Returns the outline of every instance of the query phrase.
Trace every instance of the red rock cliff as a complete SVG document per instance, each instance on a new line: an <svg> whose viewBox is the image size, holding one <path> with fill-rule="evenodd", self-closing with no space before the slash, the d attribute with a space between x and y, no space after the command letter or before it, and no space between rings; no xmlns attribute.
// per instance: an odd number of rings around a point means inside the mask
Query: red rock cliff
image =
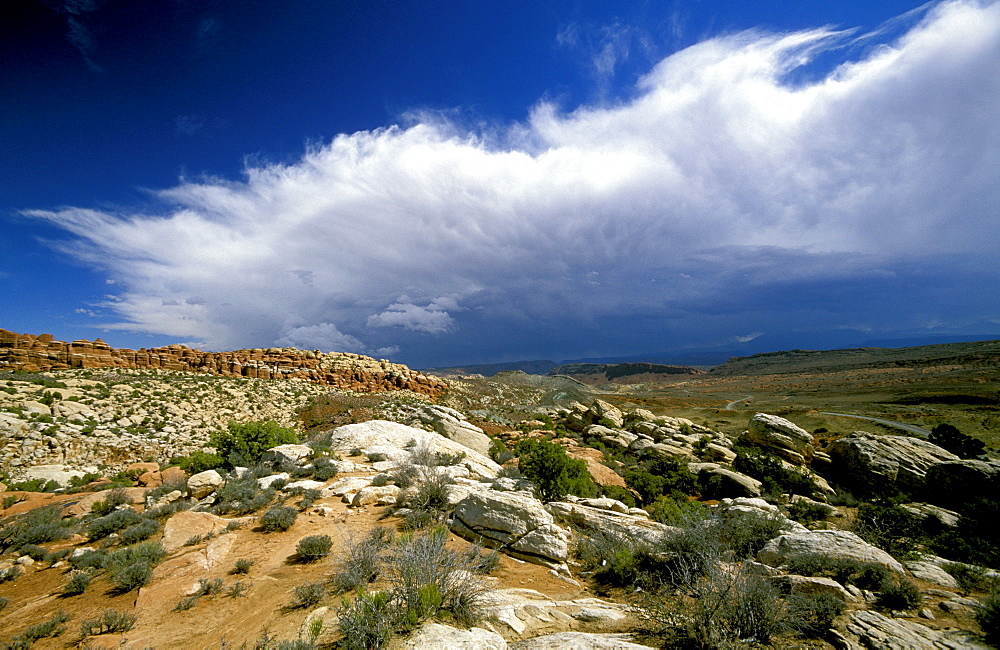
<svg viewBox="0 0 1000 650"><path fill-rule="evenodd" d="M361 392L409 390L435 397L440 396L448 386L441 380L410 369L406 366L351 353L326 353L288 348L248 349L228 352L206 352L180 345L138 350L112 348L98 337L94 342L82 339L69 342L57 341L49 334L36 335L20 334L0 329L0 369L13 369L34 372L75 368L106 368L161 369L204 373L223 376L271 379L299 378L337 388Z"/></svg>

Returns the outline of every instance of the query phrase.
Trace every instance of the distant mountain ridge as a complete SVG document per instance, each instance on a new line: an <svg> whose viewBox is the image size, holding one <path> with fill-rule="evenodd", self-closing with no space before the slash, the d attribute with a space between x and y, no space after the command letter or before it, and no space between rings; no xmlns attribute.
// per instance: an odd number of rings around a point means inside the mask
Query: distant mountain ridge
<svg viewBox="0 0 1000 650"><path fill-rule="evenodd" d="M711 369L710 374L723 376L742 375L782 374L800 372L828 372L861 368L886 367L915 367L954 364L968 366L1000 366L1000 340L950 343L900 348L853 348L821 351L815 350L795 350L761 353L743 357L733 357L723 364Z"/></svg>
<svg viewBox="0 0 1000 650"><path fill-rule="evenodd" d="M608 364L574 363L557 366L550 371L549 375L563 375L572 377L588 383L605 381L623 383L629 383L637 381L653 381L664 376L687 375L692 376L706 374L707 371L691 367L650 363L626 363Z"/></svg>

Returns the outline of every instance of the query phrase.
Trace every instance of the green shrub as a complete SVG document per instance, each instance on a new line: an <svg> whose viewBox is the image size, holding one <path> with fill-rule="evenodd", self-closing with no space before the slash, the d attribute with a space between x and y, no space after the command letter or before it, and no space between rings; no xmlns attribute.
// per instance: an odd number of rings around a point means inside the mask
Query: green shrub
<svg viewBox="0 0 1000 650"><path fill-rule="evenodd" d="M833 627L835 619L845 611L846 605L842 599L832 593L819 593L815 594L796 594L789 597L786 602L788 609L788 621L791 628L807 637L818 637L824 634Z"/></svg>
<svg viewBox="0 0 1000 650"><path fill-rule="evenodd" d="M259 462L265 451L279 445L297 443L297 437L293 429L281 427L277 422L269 420L261 422L249 422L244 424L230 423L227 431L214 433L210 439L210 444L215 447L219 455L231 466L253 466Z"/></svg>
<svg viewBox="0 0 1000 650"><path fill-rule="evenodd" d="M245 515L258 511L270 503L276 495L276 490L273 486L262 490L254 475L247 475L240 478L228 480L215 494L217 502L213 509L216 514L228 514Z"/></svg>
<svg viewBox="0 0 1000 650"><path fill-rule="evenodd" d="M107 634L123 634L131 630L137 620L137 615L118 611L113 609L105 609L99 618L86 620L82 621L80 631L81 636L86 637Z"/></svg>
<svg viewBox="0 0 1000 650"><path fill-rule="evenodd" d="M488 453L491 459L498 464L502 465L516 457L516 454L509 450L503 442L497 439L492 439Z"/></svg>
<svg viewBox="0 0 1000 650"><path fill-rule="evenodd" d="M9 603L9 599L5 597L0 597L0 611L2 611L6 608Z"/></svg>
<svg viewBox="0 0 1000 650"><path fill-rule="evenodd" d="M960 563L947 563L942 568L956 580L965 595L967 595L974 590L987 590L992 586L993 580L988 577L988 573L987 568Z"/></svg>
<svg viewBox="0 0 1000 650"><path fill-rule="evenodd" d="M15 549L21 548L27 544L36 544L62 539L69 536L75 520L65 520L61 519L62 509L60 505L52 505L31 510L19 516L7 518L0 527L0 550Z"/></svg>
<svg viewBox="0 0 1000 650"><path fill-rule="evenodd" d="M243 575L249 573L251 567L254 561L244 558L236 560L233 569L230 570L230 574L239 575Z"/></svg>
<svg viewBox="0 0 1000 650"><path fill-rule="evenodd" d="M677 500L685 499L687 495L693 494L698 491L697 478L688 468L687 464L679 458L670 457L647 460L627 470L624 476L627 485L632 489L638 492L644 504L651 504L660 496L667 495Z"/></svg>
<svg viewBox="0 0 1000 650"><path fill-rule="evenodd" d="M336 593L343 593L354 590L360 591L379 577L381 570L380 564L382 554L394 539L394 534L389 528L377 527L370 530L366 536L358 541L349 543L346 547L340 563L340 567L331 578L331 583Z"/></svg>
<svg viewBox="0 0 1000 650"><path fill-rule="evenodd" d="M320 603L328 594L326 586L321 582L308 582L298 586L294 590L295 599L292 605L293 608L309 608L314 607Z"/></svg>
<svg viewBox="0 0 1000 650"><path fill-rule="evenodd" d="M114 512L119 506L129 504L131 502L124 488L118 487L108 490L105 499L96 502L91 505L91 512L100 517L108 515Z"/></svg>
<svg viewBox="0 0 1000 650"><path fill-rule="evenodd" d="M698 501L693 501L687 498L675 499L669 496L660 495L646 508L652 520L669 525L681 525L690 520L703 520L711 513L706 505Z"/></svg>
<svg viewBox="0 0 1000 650"><path fill-rule="evenodd" d="M296 549L296 554L299 561L308 563L315 562L329 554L332 547L332 541L329 535L313 535L301 539L298 543Z"/></svg>
<svg viewBox="0 0 1000 650"><path fill-rule="evenodd" d="M88 587L93 577L92 573L88 571L76 571L71 576L69 580L63 587L62 592L63 596L69 596L78 595L84 593Z"/></svg>
<svg viewBox="0 0 1000 650"><path fill-rule="evenodd" d="M21 575L22 571L19 565L16 565L11 567L0 569L0 583L16 581Z"/></svg>
<svg viewBox="0 0 1000 650"><path fill-rule="evenodd" d="M95 569L103 569L110 552L105 549L88 550L68 560L73 568L78 570Z"/></svg>
<svg viewBox="0 0 1000 650"><path fill-rule="evenodd" d="M240 580L237 580L227 589L226 594L227 597L245 597L251 585Z"/></svg>
<svg viewBox="0 0 1000 650"><path fill-rule="evenodd" d="M297 517L298 512L295 508L287 506L273 506L264 513L260 519L260 528L266 532L283 532L289 529L294 523Z"/></svg>
<svg viewBox="0 0 1000 650"><path fill-rule="evenodd" d="M383 648L387 646L392 637L397 613L395 604L391 602L388 592L365 593L361 592L352 602L344 599L338 611L338 627L343 637L342 646L348 650L363 650Z"/></svg>
<svg viewBox="0 0 1000 650"><path fill-rule="evenodd" d="M545 502L558 500L569 494L586 497L596 496L597 488L589 475L585 461L570 458L563 447L555 443L533 439L526 439L519 442L516 447L519 459L519 471L537 486L540 498Z"/></svg>
<svg viewBox="0 0 1000 650"><path fill-rule="evenodd" d="M226 460L222 455L198 450L193 452L188 456L182 456L171 458L170 463L179 467L189 474L192 475L205 471L225 466Z"/></svg>
<svg viewBox="0 0 1000 650"><path fill-rule="evenodd" d="M924 533L920 517L897 505L888 505L884 503L862 503L858 508L855 532L867 542L884 550L896 557L903 557L912 551L924 537Z"/></svg>
<svg viewBox="0 0 1000 650"><path fill-rule="evenodd" d="M30 557L37 562L51 563L50 560L52 554L46 548L33 544L25 544L19 549L19 553Z"/></svg>
<svg viewBox="0 0 1000 650"><path fill-rule="evenodd" d="M779 458L758 448L744 445L738 445L733 449L738 453L732 467L737 471L746 474L762 482L766 491L811 496L817 490L817 486L811 478L801 472L785 467Z"/></svg>
<svg viewBox="0 0 1000 650"><path fill-rule="evenodd" d="M1000 591L994 591L983 601L981 606L975 611L975 619L980 626L987 642L995 647L1000 645Z"/></svg>
<svg viewBox="0 0 1000 650"><path fill-rule="evenodd" d="M826 519L828 510L825 504L802 500L793 502L789 506L789 515L791 519L803 524L807 524L818 521L822 521Z"/></svg>
<svg viewBox="0 0 1000 650"><path fill-rule="evenodd" d="M101 517L89 523L86 527L86 534L89 541L94 541L108 536L125 528L143 522L142 517L132 509L128 508L123 510L116 510L107 516Z"/></svg>
<svg viewBox="0 0 1000 650"><path fill-rule="evenodd" d="M948 424L937 424L931 431L928 438L930 442L964 459L971 459L981 457L985 452L985 443L962 432L955 426Z"/></svg>
<svg viewBox="0 0 1000 650"><path fill-rule="evenodd" d="M630 507L636 507L637 503L632 492L626 488L615 485L608 485L600 487L604 497L611 498L619 501Z"/></svg>
<svg viewBox="0 0 1000 650"><path fill-rule="evenodd" d="M127 593L133 590L146 585L152 578L152 566L146 562L141 561L129 565L122 568L115 573L112 578L114 586L114 591L119 594Z"/></svg>
<svg viewBox="0 0 1000 650"><path fill-rule="evenodd" d="M912 610L921 603L921 593L915 584L907 580L902 580L897 583L886 584L878 594L875 604L877 608L893 611L899 611Z"/></svg>
<svg viewBox="0 0 1000 650"><path fill-rule="evenodd" d="M142 521L121 531L119 535L119 539L122 544L131 545L147 539L159 531L159 526L154 520L143 518Z"/></svg>
<svg viewBox="0 0 1000 650"><path fill-rule="evenodd" d="M746 559L754 557L758 551L762 549L767 542L781 534L784 522L780 516L767 514L762 512L751 512L728 518L719 527L719 534L724 544L733 551L736 559Z"/></svg>
<svg viewBox="0 0 1000 650"><path fill-rule="evenodd" d="M33 625L29 627L15 638L15 642L20 641L28 643L26 647L30 647L33 642L43 638L48 638L57 636L63 633L66 629L65 623L72 618L69 614L60 609L52 618L44 622Z"/></svg>

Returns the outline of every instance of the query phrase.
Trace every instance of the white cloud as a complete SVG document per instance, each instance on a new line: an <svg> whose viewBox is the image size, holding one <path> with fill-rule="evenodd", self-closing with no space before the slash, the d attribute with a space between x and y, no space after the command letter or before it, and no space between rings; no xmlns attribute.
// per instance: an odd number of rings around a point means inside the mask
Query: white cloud
<svg viewBox="0 0 1000 650"><path fill-rule="evenodd" d="M342 334L334 324L324 322L316 325L294 327L287 330L282 337L274 341L280 346L304 349L318 349L324 351L344 351L361 353L367 351L365 345L353 336Z"/></svg>
<svg viewBox="0 0 1000 650"><path fill-rule="evenodd" d="M402 327L413 331L437 334L451 331L456 323L447 310L455 310L459 309L457 302L451 297L440 297L425 306L419 306L409 302L398 302L388 306L385 311L369 317L367 322L370 327Z"/></svg>
<svg viewBox="0 0 1000 650"><path fill-rule="evenodd" d="M533 107L528 121L492 138L464 132L443 119L426 119L409 126L340 135L327 145L311 148L298 163L250 166L243 181L184 182L159 194L169 207L154 216L72 208L29 212L72 231L78 239L70 252L108 272L121 291L105 305L122 317L115 327L185 338L213 350L274 344L361 350L421 345L417 333L488 337L498 346L511 334L509 323L573 322L579 329L604 319L643 316L674 324L726 308L720 301L774 311L794 299L782 288L831 280L876 283L927 256L957 254L978 260L993 254L1000 225L1000 74L1000 4L959 1L939 5L902 38L811 82L788 83L785 78L813 56L857 36L824 29L787 34L743 33L706 41L664 59L640 81L635 98L612 107L581 107L567 113L546 102ZM757 329L772 331L775 323L723 322L716 336ZM850 297L835 297L838 310L851 311ZM560 36L568 44L579 36L570 28Z"/></svg>

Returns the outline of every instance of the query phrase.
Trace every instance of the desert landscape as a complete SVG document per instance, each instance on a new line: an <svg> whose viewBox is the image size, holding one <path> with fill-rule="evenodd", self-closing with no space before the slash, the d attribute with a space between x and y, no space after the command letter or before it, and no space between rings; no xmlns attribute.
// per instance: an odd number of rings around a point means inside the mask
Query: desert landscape
<svg viewBox="0 0 1000 650"><path fill-rule="evenodd" d="M996 641L998 548L991 528L998 511L996 437L999 343L756 355L707 369L638 364L561 366L542 376L509 369L494 375L427 374L354 356L349 374L356 389L345 389L335 372L292 372L302 351L274 349L268 377L239 375L231 366L137 367L122 353L51 355L44 351L69 347L48 337L8 335L0 352L0 461L4 477L0 518L0 625L4 647L475 647L479 648L782 647L989 647ZM410 383L395 389L375 369Z"/></svg>

